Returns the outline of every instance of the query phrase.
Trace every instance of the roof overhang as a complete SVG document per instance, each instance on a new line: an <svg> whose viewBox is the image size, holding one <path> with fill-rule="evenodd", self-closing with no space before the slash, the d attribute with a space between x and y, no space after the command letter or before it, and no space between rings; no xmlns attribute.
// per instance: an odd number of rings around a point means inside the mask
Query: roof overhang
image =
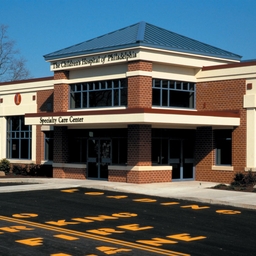
<svg viewBox="0 0 256 256"><path fill-rule="evenodd" d="M133 124L148 125L152 125L153 128L181 128L194 129L201 126L210 126L217 129L220 128L232 128L240 125L239 111L221 111L217 112L207 111L182 111L174 110L152 109L120 109L118 110L78 111L51 113L27 114L25 116L25 125L38 125L61 126L67 126L70 128L97 128L126 127Z"/></svg>
<svg viewBox="0 0 256 256"><path fill-rule="evenodd" d="M183 66L194 68L200 68L200 69L204 66L211 66L224 64L238 62L238 60L231 60L226 58L222 58L213 56L202 55L184 52L173 51L165 49L161 49L152 47L140 46L136 46L134 47L126 47L121 49L117 49L110 51L104 51L96 53L91 53L87 54L61 57L49 60L50 66L51 71L68 70L83 68L88 68L109 65L118 64L127 62L140 60L163 63L170 65L174 65Z"/></svg>

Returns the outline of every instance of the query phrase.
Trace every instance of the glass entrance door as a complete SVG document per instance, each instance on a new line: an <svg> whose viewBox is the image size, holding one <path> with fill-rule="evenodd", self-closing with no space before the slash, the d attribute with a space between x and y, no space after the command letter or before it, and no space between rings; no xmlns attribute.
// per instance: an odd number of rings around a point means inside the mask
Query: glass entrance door
<svg viewBox="0 0 256 256"><path fill-rule="evenodd" d="M108 177L108 165L111 164L112 160L112 152L111 139L107 139L91 138L88 141L88 148L87 153L88 151L87 162L87 178L103 179L107 179Z"/></svg>
<svg viewBox="0 0 256 256"><path fill-rule="evenodd" d="M194 179L194 142L193 140L185 139L170 139L169 142L169 165L173 166L172 175L172 179L175 180L190 180Z"/></svg>

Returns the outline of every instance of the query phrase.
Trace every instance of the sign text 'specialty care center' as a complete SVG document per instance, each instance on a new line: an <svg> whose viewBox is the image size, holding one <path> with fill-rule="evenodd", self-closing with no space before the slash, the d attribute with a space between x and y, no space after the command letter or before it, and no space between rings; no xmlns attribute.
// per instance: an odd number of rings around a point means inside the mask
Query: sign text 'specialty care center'
<svg viewBox="0 0 256 256"><path fill-rule="evenodd" d="M84 118L82 117L64 116L66 117L58 116L60 117L40 117L40 124L44 125L45 124L51 125L55 124L72 123L82 123L84 122Z"/></svg>

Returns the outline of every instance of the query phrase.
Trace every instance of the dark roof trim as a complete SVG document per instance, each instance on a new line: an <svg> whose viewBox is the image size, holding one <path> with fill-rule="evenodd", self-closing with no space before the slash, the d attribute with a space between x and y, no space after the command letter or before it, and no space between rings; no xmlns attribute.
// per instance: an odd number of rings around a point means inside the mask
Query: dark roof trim
<svg viewBox="0 0 256 256"><path fill-rule="evenodd" d="M22 80L10 81L6 82L2 82L1 81L0 86L5 85L17 84L22 83L38 82L43 81L49 80L53 80L55 78L52 76L50 77L37 78Z"/></svg>
<svg viewBox="0 0 256 256"><path fill-rule="evenodd" d="M25 114L25 117L38 117L59 116L69 116L94 115L105 115L112 114L110 115L117 114L134 114L147 113L168 114L182 115L203 116L209 116L230 117L240 117L240 113L239 110L235 110L213 111L196 111L176 110L156 109L134 108L134 109L112 110L101 110L81 111L63 112L41 113L35 113Z"/></svg>
<svg viewBox="0 0 256 256"><path fill-rule="evenodd" d="M249 66L253 66L256 65L256 60L253 61L243 62L228 64L227 64L212 66L207 66L202 68L202 71L213 70L220 69L233 68Z"/></svg>

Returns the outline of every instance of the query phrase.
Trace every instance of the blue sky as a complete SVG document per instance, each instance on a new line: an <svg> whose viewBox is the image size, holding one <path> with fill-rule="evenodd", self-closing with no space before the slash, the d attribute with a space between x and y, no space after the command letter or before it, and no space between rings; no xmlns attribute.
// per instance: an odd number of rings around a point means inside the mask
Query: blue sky
<svg viewBox="0 0 256 256"><path fill-rule="evenodd" d="M177 33L223 49L243 56L242 60L256 59L256 0L0 0L0 24L4 24L9 26L8 33L9 37L16 41L16 46L19 50L21 55L27 60L27 68L31 71L31 76L35 78L53 75L50 69L49 63L44 60L43 55L56 51L61 49L93 38L139 22L144 21Z"/></svg>

